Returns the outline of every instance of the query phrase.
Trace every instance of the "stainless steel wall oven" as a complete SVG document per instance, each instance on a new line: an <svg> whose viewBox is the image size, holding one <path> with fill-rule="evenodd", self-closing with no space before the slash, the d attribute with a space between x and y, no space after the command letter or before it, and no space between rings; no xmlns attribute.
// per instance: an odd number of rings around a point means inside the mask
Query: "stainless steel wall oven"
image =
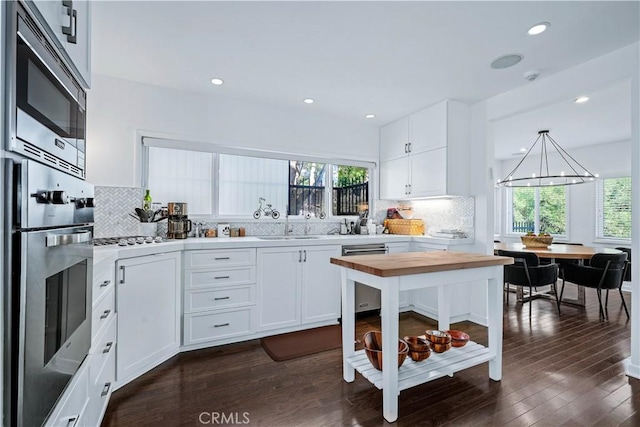
<svg viewBox="0 0 640 427"><path fill-rule="evenodd" d="M12 272L9 309L12 341L10 354L12 399L10 404L11 426L39 426L44 422L72 377L88 354L91 342L92 265L93 259L93 186L83 181L31 160L25 159L19 162L9 161L5 166L14 183L8 193L13 194L12 214L14 226L12 233Z"/></svg>

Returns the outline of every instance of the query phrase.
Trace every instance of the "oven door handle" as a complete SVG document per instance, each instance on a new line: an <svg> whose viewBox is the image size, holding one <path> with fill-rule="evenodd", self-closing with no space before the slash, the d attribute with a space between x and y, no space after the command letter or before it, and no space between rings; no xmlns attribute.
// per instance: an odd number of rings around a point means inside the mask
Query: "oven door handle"
<svg viewBox="0 0 640 427"><path fill-rule="evenodd" d="M46 246L50 247L80 243L90 242L92 238L92 231L83 231L79 232L67 234L50 234L46 236Z"/></svg>

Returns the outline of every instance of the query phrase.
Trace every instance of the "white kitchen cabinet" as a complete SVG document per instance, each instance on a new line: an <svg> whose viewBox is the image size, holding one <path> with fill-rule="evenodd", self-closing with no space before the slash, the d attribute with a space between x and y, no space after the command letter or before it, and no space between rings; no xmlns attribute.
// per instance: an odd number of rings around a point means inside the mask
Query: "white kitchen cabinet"
<svg viewBox="0 0 640 427"><path fill-rule="evenodd" d="M340 273L339 268L330 263L330 258L342 255L340 246L307 246L303 248L302 279L302 308L302 324L323 321L336 321L341 315L341 304Z"/></svg>
<svg viewBox="0 0 640 427"><path fill-rule="evenodd" d="M43 426L48 427L73 426L86 426L90 425L87 419L88 409L90 405L89 382L89 371L87 362L85 361L78 370L65 390L58 403Z"/></svg>
<svg viewBox="0 0 640 427"><path fill-rule="evenodd" d="M42 19L38 18L40 22L44 21L45 30L53 41L61 51L63 58L81 80L81 84L86 88L90 88L91 78L91 1L82 1L76 0L65 2L61 0L35 0L26 2L34 13L39 14Z"/></svg>
<svg viewBox="0 0 640 427"><path fill-rule="evenodd" d="M185 256L182 345L190 348L201 348L235 341L240 337L248 335L254 332L256 304L256 248L251 248L234 249L197 250L186 252Z"/></svg>
<svg viewBox="0 0 640 427"><path fill-rule="evenodd" d="M410 242L395 242L393 243L386 243L385 245L388 253L393 253L410 252ZM411 305L412 301L413 291L401 291L399 297L399 309L405 309Z"/></svg>
<svg viewBox="0 0 640 427"><path fill-rule="evenodd" d="M387 160L406 157L408 150L408 145L410 141L410 122L409 117L404 117L381 128L380 131L380 158Z"/></svg>
<svg viewBox="0 0 640 427"><path fill-rule="evenodd" d="M258 329L262 331L291 327L318 322L337 320L340 315L340 282L338 270L328 261L331 257L340 255L341 247L334 245L329 246L281 247L259 248L257 258L258 313Z"/></svg>
<svg viewBox="0 0 640 427"><path fill-rule="evenodd" d="M170 252L126 259L117 261L116 307L118 315L117 330L117 381L119 387L178 353L180 342L180 294L181 252Z"/></svg>
<svg viewBox="0 0 640 427"><path fill-rule="evenodd" d="M431 318L437 319L438 307L438 289L434 288L422 288L413 291L413 302L414 310L419 313ZM450 286L445 291L449 293L448 298L451 303L449 310L452 317L467 315L469 313L468 296L468 284L464 283L458 283ZM440 244L434 243L414 242L412 246L414 251L422 251L426 252L442 250L466 251L470 251L470 247L466 245L449 245L445 243Z"/></svg>
<svg viewBox="0 0 640 427"><path fill-rule="evenodd" d="M458 102L447 100L417 112L400 121L394 122L382 128L380 134L380 198L393 200L450 195L458 195L463 196L468 194L468 184L470 111L468 106ZM403 143L399 126L405 126L409 141Z"/></svg>

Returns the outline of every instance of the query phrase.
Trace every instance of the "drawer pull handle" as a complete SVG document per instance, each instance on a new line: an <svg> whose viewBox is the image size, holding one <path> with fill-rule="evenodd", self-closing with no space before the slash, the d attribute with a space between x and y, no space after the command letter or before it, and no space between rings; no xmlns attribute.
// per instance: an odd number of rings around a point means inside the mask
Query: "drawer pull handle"
<svg viewBox="0 0 640 427"><path fill-rule="evenodd" d="M213 278L217 280L222 279L228 279L231 277L228 275L226 276L216 276Z"/></svg>
<svg viewBox="0 0 640 427"><path fill-rule="evenodd" d="M79 417L79 415L70 416L67 422L67 427L75 427L78 421Z"/></svg>
<svg viewBox="0 0 640 427"><path fill-rule="evenodd" d="M108 383L105 383L104 387L101 393L101 397L106 396L108 394L111 384L111 382L106 382Z"/></svg>
<svg viewBox="0 0 640 427"><path fill-rule="evenodd" d="M106 343L104 350L103 348L103 353L109 353L113 345L113 342L110 342Z"/></svg>
<svg viewBox="0 0 640 427"><path fill-rule="evenodd" d="M224 296L226 297L216 297L215 296L214 301L224 300L227 300L231 298L228 296Z"/></svg>
<svg viewBox="0 0 640 427"><path fill-rule="evenodd" d="M107 287L111 282L111 280L105 280L104 282L100 284L101 289L103 287Z"/></svg>
<svg viewBox="0 0 640 427"><path fill-rule="evenodd" d="M228 321L227 323L219 324L214 325L214 328L229 326L229 325Z"/></svg>
<svg viewBox="0 0 640 427"><path fill-rule="evenodd" d="M229 257L215 257L214 260L228 260L231 258Z"/></svg>
<svg viewBox="0 0 640 427"><path fill-rule="evenodd" d="M101 320L106 319L109 315L111 311L109 308L107 311L106 309L100 317Z"/></svg>

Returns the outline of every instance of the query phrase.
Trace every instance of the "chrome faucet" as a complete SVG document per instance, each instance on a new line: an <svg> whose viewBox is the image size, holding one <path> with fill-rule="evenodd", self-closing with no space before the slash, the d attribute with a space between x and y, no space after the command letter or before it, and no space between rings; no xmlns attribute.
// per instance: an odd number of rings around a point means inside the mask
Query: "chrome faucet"
<svg viewBox="0 0 640 427"><path fill-rule="evenodd" d="M289 236L290 232L292 232L293 231L289 224L289 215L288 213L289 207L287 204L285 214L285 221L284 236Z"/></svg>

